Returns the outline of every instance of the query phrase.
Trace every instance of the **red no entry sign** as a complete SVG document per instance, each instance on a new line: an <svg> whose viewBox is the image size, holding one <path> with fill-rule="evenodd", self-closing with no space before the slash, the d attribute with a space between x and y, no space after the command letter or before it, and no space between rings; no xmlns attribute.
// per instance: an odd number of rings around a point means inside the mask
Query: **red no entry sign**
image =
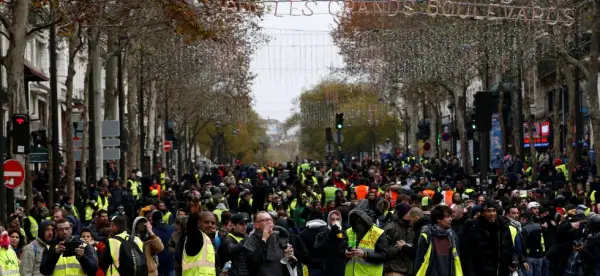
<svg viewBox="0 0 600 276"><path fill-rule="evenodd" d="M14 189L20 186L24 181L25 177L25 173L24 168L18 161L11 159L4 161L4 185L10 189Z"/></svg>
<svg viewBox="0 0 600 276"><path fill-rule="evenodd" d="M165 141L163 145L163 149L165 152L169 152L172 148L172 142L170 141Z"/></svg>

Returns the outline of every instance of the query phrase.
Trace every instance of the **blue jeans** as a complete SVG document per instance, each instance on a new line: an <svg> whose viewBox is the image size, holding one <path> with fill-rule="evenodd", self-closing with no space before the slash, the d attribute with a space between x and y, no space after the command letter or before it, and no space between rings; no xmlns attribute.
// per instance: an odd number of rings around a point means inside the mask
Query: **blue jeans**
<svg viewBox="0 0 600 276"><path fill-rule="evenodd" d="M549 276L550 274L550 263L548 259L544 258L543 260L542 267L542 276Z"/></svg>
<svg viewBox="0 0 600 276"><path fill-rule="evenodd" d="M527 276L543 276L542 273L543 258L527 258L527 262L529 266L529 270L525 272Z"/></svg>

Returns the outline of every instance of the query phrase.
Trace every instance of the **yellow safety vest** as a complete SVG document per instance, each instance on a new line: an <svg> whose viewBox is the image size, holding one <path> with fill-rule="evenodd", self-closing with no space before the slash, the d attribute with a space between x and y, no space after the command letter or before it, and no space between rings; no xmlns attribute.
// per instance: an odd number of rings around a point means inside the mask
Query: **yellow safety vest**
<svg viewBox="0 0 600 276"><path fill-rule="evenodd" d="M86 205L85 212L85 220L87 221L91 221L93 218L93 214L95 210L90 206L88 205Z"/></svg>
<svg viewBox="0 0 600 276"><path fill-rule="evenodd" d="M562 172L564 176L566 181L570 180L569 179L569 173L567 167L563 164L556 166L555 169L558 172Z"/></svg>
<svg viewBox="0 0 600 276"><path fill-rule="evenodd" d="M77 256L65 257L61 256L57 262L54 271L52 275L55 276L71 276L80 275L84 276L87 275L82 269L80 264L76 257Z"/></svg>
<svg viewBox="0 0 600 276"><path fill-rule="evenodd" d="M216 276L215 255L215 250L213 246L212 242L208 236L202 232L203 240L204 240L202 249L198 254L194 256L190 256L186 254L185 247L187 241L187 237L184 243L184 248L182 264L182 276Z"/></svg>
<svg viewBox="0 0 600 276"><path fill-rule="evenodd" d="M119 276L117 268L120 266L119 263L121 241L113 238L109 238L109 242L110 252L113 262L107 270L106 272L106 276ZM143 244L141 240L137 237L133 240L143 253ZM126 231L116 235L124 240L129 239L129 235Z"/></svg>
<svg viewBox="0 0 600 276"><path fill-rule="evenodd" d="M34 239L37 238L38 234L38 224L36 220L32 217L30 216L25 217L29 220L30 224L30 228L29 230L31 235Z"/></svg>
<svg viewBox="0 0 600 276"><path fill-rule="evenodd" d="M160 182L161 186L164 186L165 184L166 174L165 172L161 172L160 175Z"/></svg>
<svg viewBox="0 0 600 276"><path fill-rule="evenodd" d="M509 230L510 232L513 245L514 246L515 246L516 238L518 231L516 227L511 225L509 225Z"/></svg>
<svg viewBox="0 0 600 276"><path fill-rule="evenodd" d="M228 236L233 237L231 238L235 239L238 243L245 238L242 237L238 237L232 234L233 233L228 233Z"/></svg>
<svg viewBox="0 0 600 276"><path fill-rule="evenodd" d="M368 262L361 258L354 257L345 265L345 276L360 276L383 275L383 264L375 264ZM375 249L375 245L380 236L385 232L377 226L373 225L368 232L367 232L359 243L357 248L361 249L364 251L369 251L373 252ZM348 246L356 249L356 233L351 228L346 231L348 239Z"/></svg>
<svg viewBox="0 0 600 276"><path fill-rule="evenodd" d="M171 212L167 211L167 213L163 214L162 219L162 220L165 224L169 224L170 222L171 216L172 216Z"/></svg>
<svg viewBox="0 0 600 276"><path fill-rule="evenodd" d="M225 210L219 209L215 209L213 212L213 214L217 215L217 219L218 217L220 223L221 220L221 216L224 211L228 211L226 208Z"/></svg>
<svg viewBox="0 0 600 276"><path fill-rule="evenodd" d="M96 203L96 207L97 205L98 210L103 210L108 211L109 202L108 197L105 197L105 201L103 204L101 200L102 198L99 194Z"/></svg>
<svg viewBox="0 0 600 276"><path fill-rule="evenodd" d="M326 205L327 203L327 202L335 200L335 196L337 189L335 186L328 186L324 188L325 200Z"/></svg>
<svg viewBox="0 0 600 276"><path fill-rule="evenodd" d="M132 195L136 200L140 200L139 199L140 194L139 196L138 186L138 182L131 179L129 179L128 182L130 186L130 189L132 193Z"/></svg>
<svg viewBox="0 0 600 276"><path fill-rule="evenodd" d="M427 275L428 266L429 266L430 259L432 248L432 243L428 241L428 237L426 233L421 233L421 235L429 244L428 248L424 257L424 260L419 269L416 275L417 276L423 276ZM463 274L462 268L459 256L457 251L456 248L452 248L452 254L454 262L454 275L457 276L462 276Z"/></svg>
<svg viewBox="0 0 600 276"><path fill-rule="evenodd" d="M251 198L249 202L249 205L252 206L253 204L253 199ZM241 200L241 198L238 198L238 208L239 208Z"/></svg>
<svg viewBox="0 0 600 276"><path fill-rule="evenodd" d="M0 275L7 276L20 276L19 267L19 260L15 252L12 248L5 249L1 247L0 252Z"/></svg>
<svg viewBox="0 0 600 276"><path fill-rule="evenodd" d="M528 167L524 172L526 176L527 174L527 178L529 182L532 182L532 168L530 167Z"/></svg>

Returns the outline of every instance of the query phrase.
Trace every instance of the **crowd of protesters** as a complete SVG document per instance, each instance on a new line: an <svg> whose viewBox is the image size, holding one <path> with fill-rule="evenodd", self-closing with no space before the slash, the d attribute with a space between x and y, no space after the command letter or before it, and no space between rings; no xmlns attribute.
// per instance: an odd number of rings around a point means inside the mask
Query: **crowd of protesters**
<svg viewBox="0 0 600 276"><path fill-rule="evenodd" d="M600 276L600 218L596 196L600 189L600 177L590 161L577 167L577 171L569 172L560 159L540 164L540 173L534 178L526 163L514 156L493 157L491 167L495 173L487 190L476 177L468 175L454 156L426 159L406 154L395 160L352 159L346 162L321 162L308 160L260 166L237 163L217 166L205 166L178 179L170 179L163 168L148 177L134 170L126 181L120 179L113 165L101 181L87 185L77 180L74 198L60 190L58 204L46 206L44 184L35 184L34 207L30 210L18 209L0 231L0 275L180 275L287 276L306 275L315 276L328 275L444 276L467 275Z"/></svg>

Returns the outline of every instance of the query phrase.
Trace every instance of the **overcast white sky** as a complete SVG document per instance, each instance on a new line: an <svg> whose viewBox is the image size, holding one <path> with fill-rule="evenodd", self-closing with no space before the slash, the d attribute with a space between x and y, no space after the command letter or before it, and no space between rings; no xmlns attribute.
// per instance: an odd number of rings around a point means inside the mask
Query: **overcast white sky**
<svg viewBox="0 0 600 276"><path fill-rule="evenodd" d="M299 96L303 90L309 88L331 74L331 68L339 68L343 66L343 60L338 53L339 49L334 45L329 32L335 27L334 17L328 11L328 2L321 2L316 4L311 2L312 16L301 16L302 12L306 14L311 12L303 5L306 3L294 3L290 14L290 3L279 4L277 11L278 16L273 15L274 11L267 15L262 23L265 33L271 37L271 41L260 49L255 56L251 65L252 70L257 76L254 82L253 89L255 110L264 118L276 119L282 122L292 114L293 100ZM331 10L335 12L336 7L332 5Z"/></svg>

